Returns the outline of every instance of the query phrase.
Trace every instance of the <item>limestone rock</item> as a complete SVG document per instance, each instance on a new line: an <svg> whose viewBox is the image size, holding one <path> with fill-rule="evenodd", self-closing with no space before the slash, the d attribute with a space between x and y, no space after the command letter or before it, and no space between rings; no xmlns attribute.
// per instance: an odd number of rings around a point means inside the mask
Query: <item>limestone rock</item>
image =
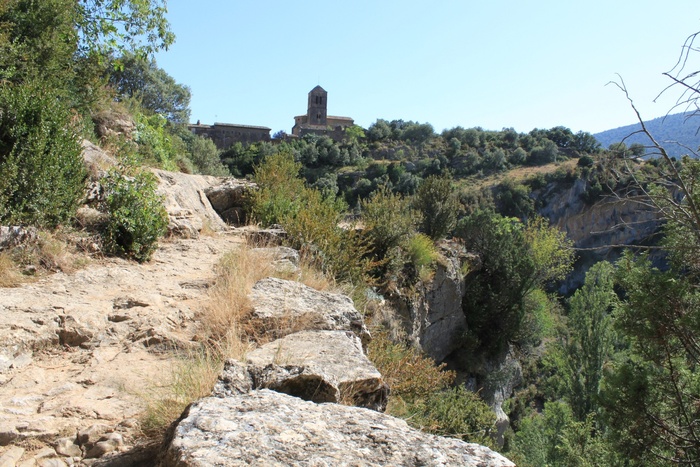
<svg viewBox="0 0 700 467"><path fill-rule="evenodd" d="M280 337L301 330L346 330L353 331L362 341L365 346L371 338L369 332L364 324L362 315L356 310L350 298L343 295L317 291L300 283L273 278L266 278L256 283L249 297L253 306L252 319L258 323L261 330L275 337Z"/></svg>
<svg viewBox="0 0 700 467"><path fill-rule="evenodd" d="M9 248L34 242L38 240L38 233L37 229L33 227L11 226L0 226L0 251Z"/></svg>
<svg viewBox="0 0 700 467"><path fill-rule="evenodd" d="M363 353L359 338L349 331L305 331L292 334L258 348L248 355L246 368L234 361L228 361L214 392L216 396L245 393L252 389L267 388L318 403L329 402L350 404L375 410L383 411L386 406L389 389L376 369Z"/></svg>
<svg viewBox="0 0 700 467"><path fill-rule="evenodd" d="M109 168L117 165L117 161L105 152L98 146L88 140L84 139L81 143L83 160L90 176L92 180L96 180L106 173Z"/></svg>
<svg viewBox="0 0 700 467"><path fill-rule="evenodd" d="M225 231L227 227L218 214L213 208L205 193L206 189L213 185L220 183L220 178L209 176L184 174L153 169L153 172L159 180L158 193L165 197L164 204L170 219L168 228L171 235L189 238L197 238L198 234L205 226L214 231Z"/></svg>
<svg viewBox="0 0 700 467"><path fill-rule="evenodd" d="M513 463L487 448L455 439L439 437L410 428L404 421L371 410L334 404L317 404L268 390L259 390L249 394L222 398L205 398L193 404L178 425L161 465L184 467L217 465L238 466L256 465L273 466L299 465L318 466L366 465L399 466L414 465L433 466L514 467Z"/></svg>
<svg viewBox="0 0 700 467"><path fill-rule="evenodd" d="M404 296L397 290L391 295L391 301L402 316L406 333L413 343L434 360L441 362L451 353L462 345L462 338L466 328L466 318L462 310L462 301L465 291L464 279L460 270L468 255L463 246L456 243L444 241L440 246L441 257L432 280L417 285L417 293L410 296Z"/></svg>
<svg viewBox="0 0 700 467"><path fill-rule="evenodd" d="M229 178L217 185L206 188L205 193L215 211L220 215L225 222L236 225L241 225L245 223L244 210L244 206L246 195L255 187L254 183L243 180Z"/></svg>
<svg viewBox="0 0 700 467"><path fill-rule="evenodd" d="M24 449L20 447L16 446L12 446L6 451L0 455L0 467L14 467L24 453Z"/></svg>
<svg viewBox="0 0 700 467"><path fill-rule="evenodd" d="M56 453L62 456L67 457L82 457L82 452L79 446L73 442L76 440L73 438L61 438L56 441L55 449Z"/></svg>

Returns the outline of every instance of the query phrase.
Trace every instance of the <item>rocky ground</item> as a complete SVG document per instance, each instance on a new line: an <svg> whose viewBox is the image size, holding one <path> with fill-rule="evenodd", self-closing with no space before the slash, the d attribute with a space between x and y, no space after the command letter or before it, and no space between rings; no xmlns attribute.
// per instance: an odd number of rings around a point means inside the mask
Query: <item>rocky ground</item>
<svg viewBox="0 0 700 467"><path fill-rule="evenodd" d="M50 466L90 464L92 459L111 449L127 451L140 436L138 417L144 407L143 395L168 377L174 363L173 348L187 348L196 332L194 316L206 298L207 289L214 279L213 266L221 256L241 242L243 237L232 233L191 239L176 239L162 242L152 261L142 264L116 259L93 260L87 267L72 274L58 273L19 287L0 289L0 466Z"/></svg>

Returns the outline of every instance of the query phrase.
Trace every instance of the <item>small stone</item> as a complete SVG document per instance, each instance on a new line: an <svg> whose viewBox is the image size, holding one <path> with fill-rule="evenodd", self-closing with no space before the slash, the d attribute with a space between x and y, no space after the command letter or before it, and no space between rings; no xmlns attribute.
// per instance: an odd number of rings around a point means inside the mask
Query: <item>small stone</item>
<svg viewBox="0 0 700 467"><path fill-rule="evenodd" d="M105 435L100 438L100 442L109 442L113 444L116 448L123 446L124 444L123 436L119 433L112 432Z"/></svg>
<svg viewBox="0 0 700 467"><path fill-rule="evenodd" d="M41 449L33 454L33 458L36 460L47 458L55 457L56 455L56 451L52 448L49 447Z"/></svg>
<svg viewBox="0 0 700 467"><path fill-rule="evenodd" d="M56 452L60 455L67 457L78 457L82 456L82 452L79 446L75 444L73 438L62 438L57 441L55 448Z"/></svg>
<svg viewBox="0 0 700 467"><path fill-rule="evenodd" d="M93 443L99 440L101 436L110 431L112 427L102 424L94 424L89 427L78 432L77 441L80 446L88 444Z"/></svg>
<svg viewBox="0 0 700 467"><path fill-rule="evenodd" d="M95 444L86 454L86 458L98 458L108 453L115 451L117 447L113 442L109 441L100 441Z"/></svg>
<svg viewBox="0 0 700 467"><path fill-rule="evenodd" d="M119 423L119 427L128 428L132 428L130 429L137 428L139 425L138 420L134 419L126 419Z"/></svg>

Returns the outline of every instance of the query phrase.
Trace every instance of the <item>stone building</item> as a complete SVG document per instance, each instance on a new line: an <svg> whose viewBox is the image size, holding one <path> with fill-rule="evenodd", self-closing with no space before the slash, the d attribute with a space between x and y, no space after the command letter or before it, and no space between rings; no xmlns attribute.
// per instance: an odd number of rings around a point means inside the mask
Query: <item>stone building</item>
<svg viewBox="0 0 700 467"><path fill-rule="evenodd" d="M199 123L188 125L188 129L195 134L210 138L214 142L218 149L225 150L237 142L248 143L263 141L269 141L271 129L267 127L219 123L215 123L212 125L201 124Z"/></svg>
<svg viewBox="0 0 700 467"><path fill-rule="evenodd" d="M309 133L313 134L326 135L336 140L341 140L344 135L344 130L354 124L354 119L347 117L327 116L327 93L321 86L317 86L308 93L308 101L307 114L294 117L295 121L295 125L292 129L292 134L299 137Z"/></svg>

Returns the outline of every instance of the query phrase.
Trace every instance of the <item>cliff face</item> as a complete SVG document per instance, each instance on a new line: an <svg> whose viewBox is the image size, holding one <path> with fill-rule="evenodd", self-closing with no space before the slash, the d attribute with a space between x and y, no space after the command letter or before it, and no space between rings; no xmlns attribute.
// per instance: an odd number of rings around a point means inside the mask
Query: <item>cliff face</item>
<svg viewBox="0 0 700 467"><path fill-rule="evenodd" d="M436 361L441 362L451 353L461 346L461 338L466 329L466 319L462 310L462 299L464 295L464 280L461 269L468 255L464 247L456 243L444 242L440 249L441 257L432 280L418 284L413 292L409 294L405 291L395 290L391 297L391 302L401 318L405 332L412 343Z"/></svg>
<svg viewBox="0 0 700 467"><path fill-rule="evenodd" d="M650 245L654 243L662 223L658 213L650 207L631 200L609 196L598 200L592 204L585 203L583 197L588 187L585 180L579 179L569 187L564 187L560 184L551 183L546 187L533 193L540 203L539 214L549 219L551 223L566 233L573 242L577 252L577 260L574 271L561 286L560 293L568 294L580 286L589 267L599 261L605 260L614 261L619 257L625 246ZM653 260L661 261L661 255L657 253L652 255Z"/></svg>

